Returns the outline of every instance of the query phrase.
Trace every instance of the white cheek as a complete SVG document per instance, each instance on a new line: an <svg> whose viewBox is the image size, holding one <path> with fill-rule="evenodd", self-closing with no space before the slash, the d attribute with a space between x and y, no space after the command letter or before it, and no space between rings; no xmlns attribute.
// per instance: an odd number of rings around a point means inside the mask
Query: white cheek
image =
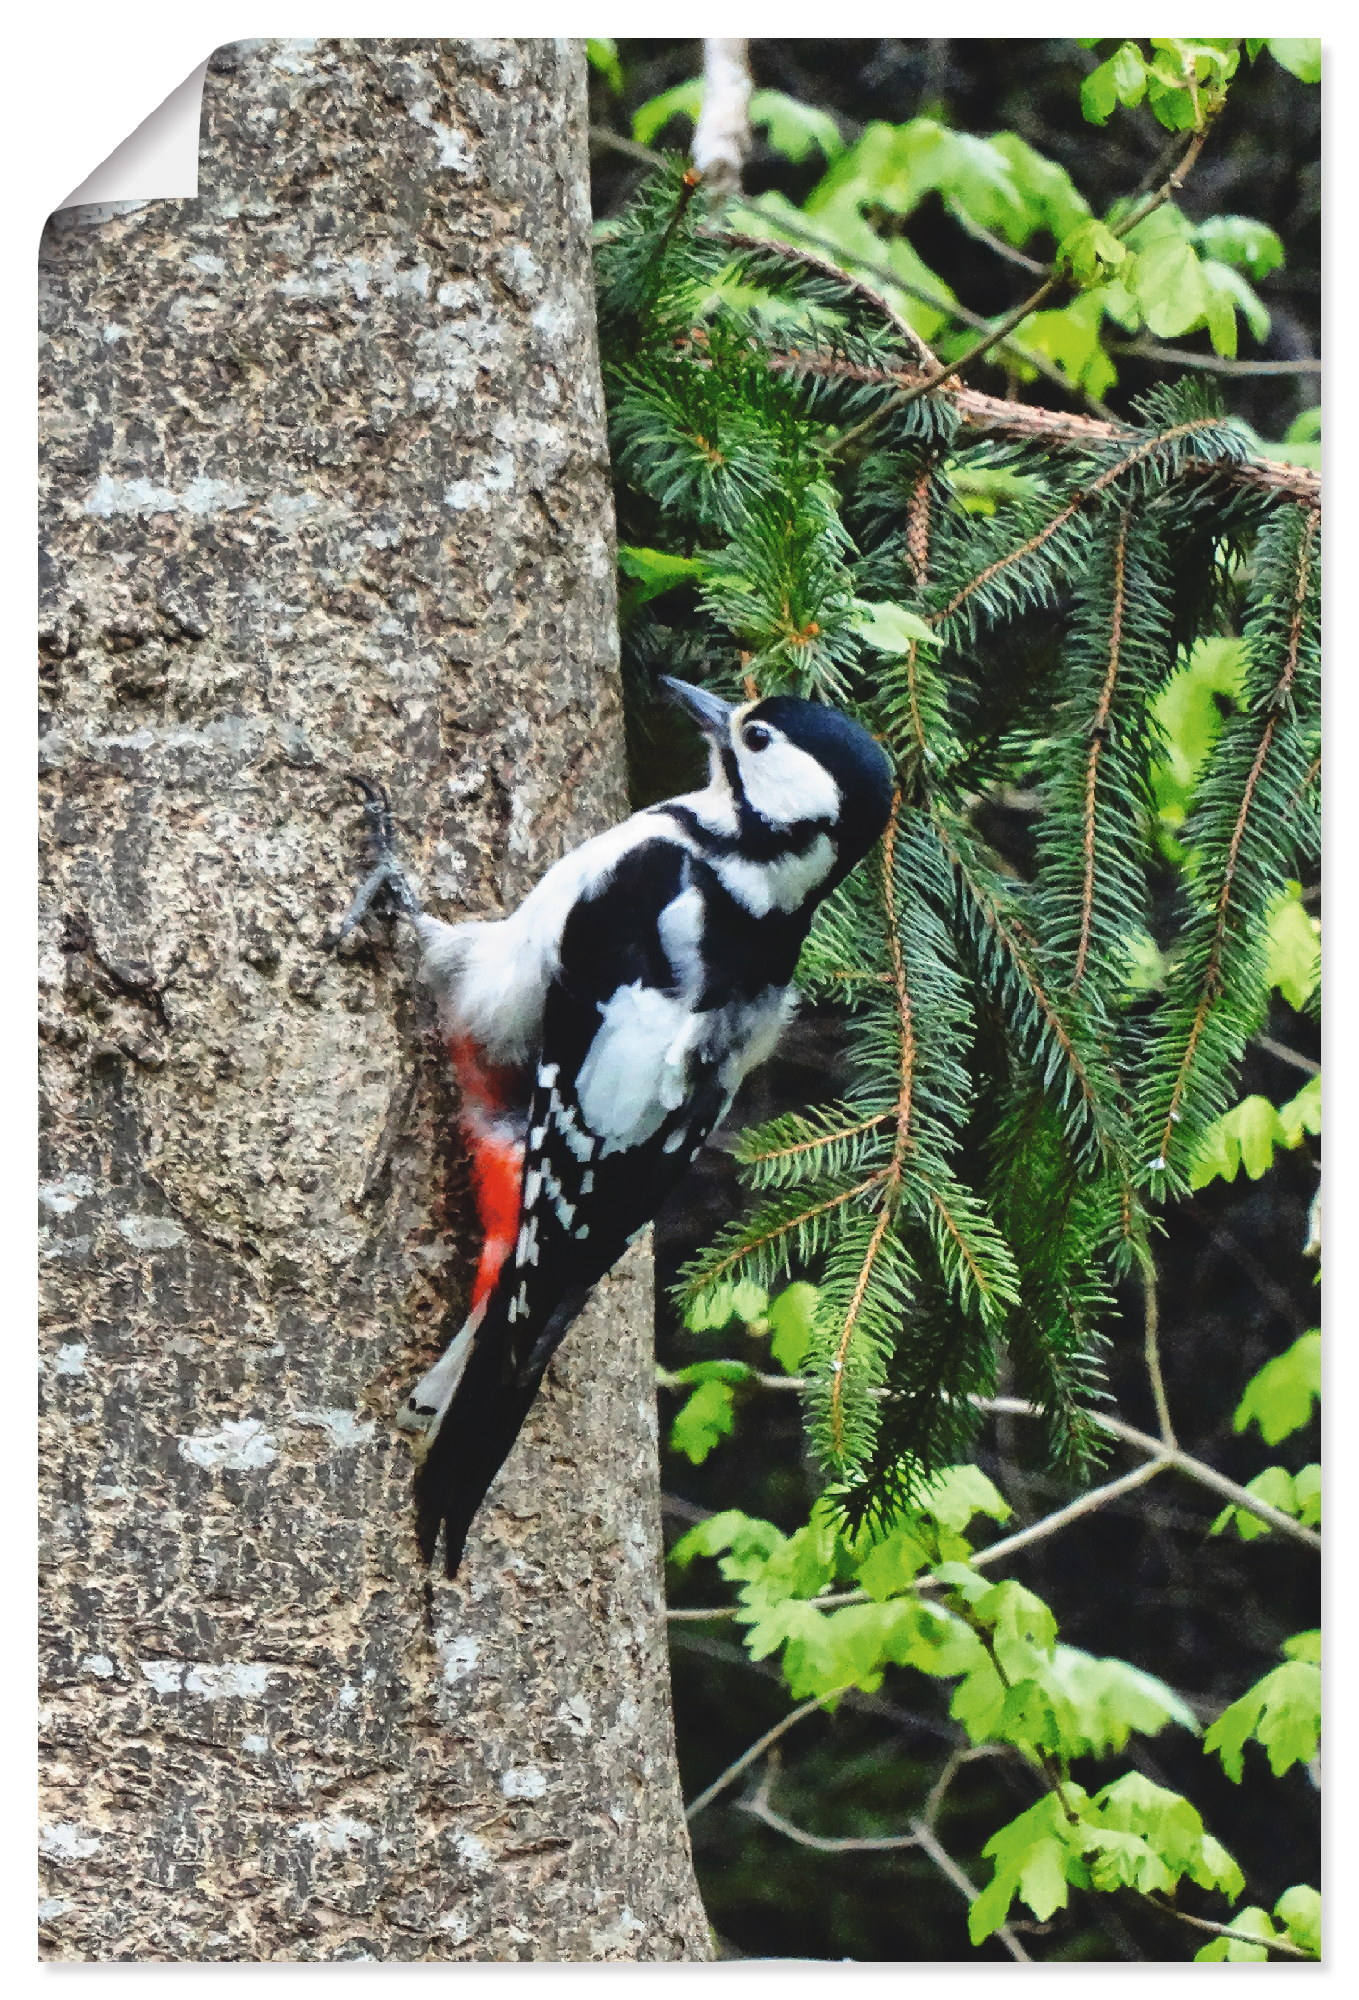
<svg viewBox="0 0 1359 2000"><path fill-rule="evenodd" d="M841 803L839 789L830 775L817 760L791 743L777 740L758 753L744 748L738 753L739 767L746 796L751 806L773 825L789 825L810 819L837 820Z"/></svg>

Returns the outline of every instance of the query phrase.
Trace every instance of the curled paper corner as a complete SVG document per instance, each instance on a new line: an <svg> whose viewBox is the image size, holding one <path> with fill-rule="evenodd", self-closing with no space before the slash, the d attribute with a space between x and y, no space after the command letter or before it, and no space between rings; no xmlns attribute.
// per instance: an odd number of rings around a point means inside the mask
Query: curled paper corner
<svg viewBox="0 0 1359 2000"><path fill-rule="evenodd" d="M198 195L199 135L204 79L210 57L205 59L59 205L59 210L86 209L98 211L92 219L155 199L191 199Z"/></svg>

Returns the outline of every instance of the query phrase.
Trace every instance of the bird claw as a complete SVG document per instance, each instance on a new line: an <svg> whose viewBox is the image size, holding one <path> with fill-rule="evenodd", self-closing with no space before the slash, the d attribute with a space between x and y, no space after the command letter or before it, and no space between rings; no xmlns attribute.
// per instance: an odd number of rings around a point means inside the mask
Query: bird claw
<svg viewBox="0 0 1359 2000"><path fill-rule="evenodd" d="M345 775L363 794L369 846L376 863L359 887L334 936L333 947L337 948L349 937L372 908L384 897L392 911L413 918L421 914L421 904L397 857L396 841L389 800L381 785L359 773L351 772Z"/></svg>

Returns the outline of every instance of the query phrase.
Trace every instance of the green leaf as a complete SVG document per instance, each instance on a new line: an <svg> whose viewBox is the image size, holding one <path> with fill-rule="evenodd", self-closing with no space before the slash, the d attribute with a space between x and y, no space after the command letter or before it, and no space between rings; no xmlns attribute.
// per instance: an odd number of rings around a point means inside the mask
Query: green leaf
<svg viewBox="0 0 1359 2000"><path fill-rule="evenodd" d="M1240 1938L1219 1937L1195 1953L1195 1962L1224 1962L1239 1963L1268 1961L1269 1953L1264 1944L1249 1943ZM1272 1938L1277 1934L1267 1914L1257 1906L1248 1906L1230 1919L1232 1929L1250 1932L1262 1938Z"/></svg>
<svg viewBox="0 0 1359 2000"><path fill-rule="evenodd" d="M1219 1177L1232 1182L1241 1165L1251 1179L1259 1179L1273 1164L1275 1146L1294 1148L1301 1144L1304 1132L1319 1133L1321 1122L1321 1098L1320 1077L1314 1077L1285 1105L1277 1108L1259 1094L1246 1097L1206 1129L1190 1168L1190 1188L1197 1189Z"/></svg>
<svg viewBox="0 0 1359 2000"><path fill-rule="evenodd" d="M1277 1110L1268 1099L1255 1094L1242 1100L1208 1127L1190 1170L1190 1187L1197 1190L1219 1177L1231 1182L1242 1165L1250 1179L1259 1179L1273 1165L1274 1146L1283 1139Z"/></svg>
<svg viewBox="0 0 1359 2000"><path fill-rule="evenodd" d="M1236 1862L1217 1840L1206 1833L1200 1816L1188 1799L1153 1783L1140 1772L1132 1771L1105 1787L1092 1802L1087 1818L1096 1826L1139 1836L1172 1877L1172 1886L1185 1873L1202 1888L1219 1888L1232 1897L1240 1893L1244 1879Z"/></svg>
<svg viewBox="0 0 1359 2000"><path fill-rule="evenodd" d="M686 1326L692 1331L721 1331L737 1319L752 1326L763 1319L768 1305L768 1295L763 1288L746 1279L733 1284L716 1283L699 1292L687 1303L684 1316Z"/></svg>
<svg viewBox="0 0 1359 2000"><path fill-rule="evenodd" d="M1245 1491L1307 1525L1317 1526L1320 1516L1320 1468L1314 1465L1305 1466L1294 1476L1278 1465L1266 1468L1247 1483ZM1240 1539L1249 1541L1271 1532L1270 1525L1245 1509L1229 1505L1213 1522L1211 1532L1217 1535L1233 1522Z"/></svg>
<svg viewBox="0 0 1359 2000"><path fill-rule="evenodd" d="M1155 1735L1172 1722L1198 1735L1197 1717L1176 1692L1158 1678L1122 1660L1097 1658L1079 1649L1058 1644L1052 1661L1040 1677L1057 1726L1056 1740L1051 1746L1067 1757L1122 1751L1132 1733Z"/></svg>
<svg viewBox="0 0 1359 2000"><path fill-rule="evenodd" d="M676 85L646 101L633 113L632 136L640 144L649 145L673 117L683 116L696 123L702 107L703 83L701 78L693 78Z"/></svg>
<svg viewBox="0 0 1359 2000"><path fill-rule="evenodd" d="M1201 323L1205 316L1209 297L1201 262L1191 243L1167 233L1139 248L1134 262L1121 275L1137 304L1148 329L1159 339L1175 338Z"/></svg>
<svg viewBox="0 0 1359 2000"><path fill-rule="evenodd" d="M1299 1519L1307 1526L1316 1527L1320 1526L1322 1489L1321 1470L1319 1464L1311 1463L1301 1468L1294 1476L1294 1487L1297 1498Z"/></svg>
<svg viewBox="0 0 1359 2000"><path fill-rule="evenodd" d="M760 88L751 95L749 110L751 125L765 129L770 148L799 164L813 148L818 148L828 161L836 159L844 150L844 143L834 118L826 111L800 102L776 90Z"/></svg>
<svg viewBox="0 0 1359 2000"><path fill-rule="evenodd" d="M684 557L645 547L620 545L618 552L618 565L624 574L637 581L641 587L637 595L637 602L645 602L687 582L700 582L707 576L709 566L700 558Z"/></svg>
<svg viewBox="0 0 1359 2000"><path fill-rule="evenodd" d="M1321 1666L1321 1634L1319 1630L1312 1629L1294 1635L1283 1642L1282 1650L1287 1658L1300 1660Z"/></svg>
<svg viewBox="0 0 1359 2000"><path fill-rule="evenodd" d="M1321 1390L1321 1334L1314 1330L1301 1335L1285 1353L1269 1361L1251 1378L1234 1413L1233 1428L1240 1433L1253 1422L1271 1447L1309 1423Z"/></svg>
<svg viewBox="0 0 1359 2000"><path fill-rule="evenodd" d="M1271 318L1267 307L1247 279L1230 265L1217 259L1205 258L1201 261L1201 273L1207 297L1206 322L1212 332L1216 316L1231 315L1231 328L1226 345L1219 345L1218 352L1236 353L1235 313L1239 312L1245 320L1255 340L1262 344L1269 336Z"/></svg>
<svg viewBox="0 0 1359 2000"><path fill-rule="evenodd" d="M1056 1621L1048 1605L1025 1587L1009 1579L994 1586L971 1606L974 1618L991 1628L993 1648L1002 1671L1011 1682L1028 1675L1051 1659L1056 1639Z"/></svg>
<svg viewBox="0 0 1359 2000"><path fill-rule="evenodd" d="M1103 281L1129 258L1128 247L1098 218L1088 217L1064 237L1058 247L1056 261L1060 267L1067 270L1083 288Z"/></svg>
<svg viewBox="0 0 1359 2000"><path fill-rule="evenodd" d="M950 462L944 468L953 496L967 512L988 516L996 514L998 505L1026 502L1041 498L1046 489L1043 482L1032 475L1019 473L1004 467L975 466Z"/></svg>
<svg viewBox="0 0 1359 2000"><path fill-rule="evenodd" d="M922 1489L916 1501L917 1511L959 1531L966 1529L975 1514L984 1514L997 1521L1005 1521L1013 1511L986 1475L975 1465L964 1464L943 1469L934 1475Z"/></svg>
<svg viewBox="0 0 1359 2000"><path fill-rule="evenodd" d="M1269 51L1281 65L1301 81L1314 84L1319 83L1321 76L1321 43L1319 39L1268 38Z"/></svg>
<svg viewBox="0 0 1359 2000"><path fill-rule="evenodd" d="M1268 922L1268 952L1266 974L1269 985L1279 990L1290 1006L1299 1011L1305 1007L1319 986L1321 965L1320 923L1309 915L1302 903L1300 885L1292 881L1271 906Z"/></svg>
<svg viewBox="0 0 1359 2000"><path fill-rule="evenodd" d="M588 63L603 75L614 95L621 94L624 86L624 81L616 44L613 38L592 37L585 40Z"/></svg>
<svg viewBox="0 0 1359 2000"><path fill-rule="evenodd" d="M1103 125L1117 105L1135 106L1141 102L1147 90L1147 66L1144 58L1133 42L1125 41L1115 53L1084 79L1081 90L1082 112L1087 121Z"/></svg>
<svg viewBox="0 0 1359 2000"><path fill-rule="evenodd" d="M1043 354L1066 374L1073 385L1099 398L1115 383L1118 374L1101 340L1101 325L1116 287L1108 285L1082 293L1069 306L1034 313L1023 323L1024 348Z"/></svg>
<svg viewBox="0 0 1359 2000"><path fill-rule="evenodd" d="M1163 758L1155 769L1153 780L1161 820L1175 826L1183 822L1199 775L1223 728L1224 714L1236 705L1243 687L1246 664L1244 644L1239 638L1209 637L1196 642L1186 666L1173 674L1154 704L1153 712L1164 747Z"/></svg>
<svg viewBox="0 0 1359 2000"><path fill-rule="evenodd" d="M1275 1915L1283 1924L1290 1941L1319 1958L1321 1954L1321 1896L1317 1890L1308 1885L1294 1885L1283 1892L1275 1905Z"/></svg>
<svg viewBox="0 0 1359 2000"><path fill-rule="evenodd" d="M934 1561L933 1553L919 1533L904 1525L898 1525L873 1545L857 1567L857 1580L876 1601L883 1602L909 1589L918 1575Z"/></svg>
<svg viewBox="0 0 1359 2000"><path fill-rule="evenodd" d="M773 1356L787 1373L796 1374L802 1366L812 1334L818 1301L817 1287L802 1281L795 1281L770 1301L766 1314L771 1336L770 1345Z"/></svg>
<svg viewBox="0 0 1359 2000"><path fill-rule="evenodd" d="M991 1837L982 1854L994 1863L993 1877L969 1909L969 1934L974 1945L980 1944L1005 1922L1012 1902L1018 1895L1043 1923L1067 1902L1073 1855L1066 1817L1057 1798L1049 1794ZM1076 1786L1066 1786L1064 1792L1084 1798Z"/></svg>
<svg viewBox="0 0 1359 2000"><path fill-rule="evenodd" d="M913 644L923 643L937 649L941 643L938 634L917 614L895 604L880 604L856 600L849 624L876 651L900 658L909 653Z"/></svg>
<svg viewBox="0 0 1359 2000"><path fill-rule="evenodd" d="M788 1539L772 1523L736 1510L727 1510L711 1516L691 1528L670 1550L669 1559L680 1572L696 1558L718 1556L729 1550L738 1563L761 1564Z"/></svg>
<svg viewBox="0 0 1359 2000"><path fill-rule="evenodd" d="M1240 267L1256 279L1284 265L1285 255L1282 241L1271 227L1253 218L1234 215L1214 215L1194 226L1194 241L1203 254L1225 264Z"/></svg>
<svg viewBox="0 0 1359 2000"><path fill-rule="evenodd" d="M1291 1660L1267 1674L1217 1718L1204 1738L1205 1751L1217 1754L1227 1775L1236 1783L1242 1777L1244 1744L1249 1740L1257 1741L1266 1751L1271 1771L1277 1777L1296 1763L1311 1763L1319 1747L1321 1676L1317 1665L1303 1660Z"/></svg>
<svg viewBox="0 0 1359 2000"><path fill-rule="evenodd" d="M700 1383L676 1413L670 1429L669 1442L671 1449L681 1452L694 1464L702 1464L718 1443L732 1432L734 1424L734 1392L730 1383L720 1380L708 1380Z"/></svg>
<svg viewBox="0 0 1359 2000"><path fill-rule="evenodd" d="M994 134L989 143L993 152L1005 162L1022 206L1017 214L996 218L1007 240L1019 246L1040 230L1045 230L1059 242L1091 211L1065 168L1037 151L1013 131Z"/></svg>

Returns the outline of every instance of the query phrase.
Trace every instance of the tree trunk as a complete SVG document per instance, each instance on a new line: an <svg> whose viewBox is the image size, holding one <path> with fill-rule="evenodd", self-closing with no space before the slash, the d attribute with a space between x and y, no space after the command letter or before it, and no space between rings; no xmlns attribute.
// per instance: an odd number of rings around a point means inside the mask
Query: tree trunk
<svg viewBox="0 0 1359 2000"><path fill-rule="evenodd" d="M440 915L500 913L565 849L625 813L609 498L592 308L581 51L567 42L262 42L220 50L206 80L201 199L65 210L45 236L44 933L46 1324L44 1340L44 1951L60 1959L676 1959L708 1956L676 1784L663 1640L648 1259L635 1249L572 1332L476 1531L460 1581L426 1590L411 1531L408 1451L392 1420L406 1389L459 1319L474 1239L444 1068L405 946L326 947L364 859L352 769L385 779L413 868Z"/></svg>

